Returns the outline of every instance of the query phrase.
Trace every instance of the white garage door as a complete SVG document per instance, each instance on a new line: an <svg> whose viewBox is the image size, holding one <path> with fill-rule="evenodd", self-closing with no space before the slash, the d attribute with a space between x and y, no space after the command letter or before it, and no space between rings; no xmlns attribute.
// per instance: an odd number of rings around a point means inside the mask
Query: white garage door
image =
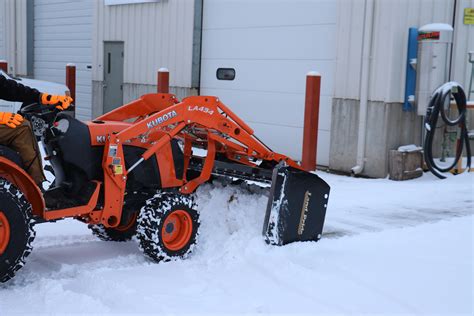
<svg viewBox="0 0 474 316"><path fill-rule="evenodd" d="M297 159L301 159L304 112L305 77L308 71L315 70L322 74L322 89L318 147L318 164L329 165L329 151L330 124L335 64L336 26L336 1L332 0L226 0L204 0L201 78L201 95L216 95L254 129L257 136L273 149ZM235 68L236 74L234 81L217 80L216 73L217 68Z"/></svg>
<svg viewBox="0 0 474 316"><path fill-rule="evenodd" d="M34 0L34 74L36 79L65 83L65 67L67 63L73 63L77 65L76 92L76 114L78 119L91 119L92 78L91 69L87 69L92 63L92 36L93 10L94 0Z"/></svg>

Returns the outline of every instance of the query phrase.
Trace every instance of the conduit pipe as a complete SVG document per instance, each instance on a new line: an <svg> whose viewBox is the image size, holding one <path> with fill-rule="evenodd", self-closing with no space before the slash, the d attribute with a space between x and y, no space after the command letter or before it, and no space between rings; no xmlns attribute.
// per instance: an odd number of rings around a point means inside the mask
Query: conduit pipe
<svg viewBox="0 0 474 316"><path fill-rule="evenodd" d="M357 154L357 164L351 170L352 174L355 175L359 174L364 170L365 162L366 135L367 123L367 117L368 97L370 73L371 56L372 36L374 20L374 16L375 0L366 0L365 3L364 26L363 36L362 61L360 79L360 103L359 118L358 131Z"/></svg>

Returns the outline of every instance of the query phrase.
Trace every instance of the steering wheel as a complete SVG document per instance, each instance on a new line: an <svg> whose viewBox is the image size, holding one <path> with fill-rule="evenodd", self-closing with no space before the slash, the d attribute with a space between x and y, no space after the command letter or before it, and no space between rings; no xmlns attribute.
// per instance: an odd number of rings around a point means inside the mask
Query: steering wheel
<svg viewBox="0 0 474 316"><path fill-rule="evenodd" d="M49 112L59 112L59 109L56 108L57 105L42 105L38 103L33 103L28 105L24 106L19 110L19 114L23 116L29 116L35 114L45 114Z"/></svg>
<svg viewBox="0 0 474 316"><path fill-rule="evenodd" d="M62 111L56 108L57 105L43 105L36 103L32 103L21 108L18 113L27 119L31 123L34 134L39 138L43 136L48 127L51 127L56 119L57 114ZM67 108L73 110L75 107L72 105Z"/></svg>

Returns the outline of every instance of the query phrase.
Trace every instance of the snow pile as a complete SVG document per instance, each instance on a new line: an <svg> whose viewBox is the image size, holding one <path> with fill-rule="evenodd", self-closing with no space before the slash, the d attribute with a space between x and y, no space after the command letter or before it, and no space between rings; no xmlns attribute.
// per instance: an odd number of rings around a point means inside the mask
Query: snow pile
<svg viewBox="0 0 474 316"><path fill-rule="evenodd" d="M323 238L318 242L295 243L283 247L267 246L262 238L262 228L268 196L250 192L243 188L220 184L204 185L198 190L197 201L201 215L200 241L193 255L184 261L156 265L145 258L135 242L121 243L104 242L94 239L84 224L71 220L55 223L38 225L35 248L26 265L12 282L0 287L0 315L22 314L37 315L41 313L128 314L150 313L156 315L196 314L314 314L393 313L453 315L459 313L472 314L473 280L473 217L474 175L464 174L439 181L429 174L414 180L401 182L361 179L317 173L332 186Z"/></svg>
<svg viewBox="0 0 474 316"><path fill-rule="evenodd" d="M401 146L398 148L398 152L414 152L421 151L422 149L422 147L417 146L413 144L408 145Z"/></svg>

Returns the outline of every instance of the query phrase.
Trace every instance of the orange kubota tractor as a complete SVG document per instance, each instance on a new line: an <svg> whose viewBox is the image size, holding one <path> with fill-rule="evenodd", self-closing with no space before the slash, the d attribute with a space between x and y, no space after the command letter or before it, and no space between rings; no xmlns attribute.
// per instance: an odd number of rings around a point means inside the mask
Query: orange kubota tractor
<svg viewBox="0 0 474 316"><path fill-rule="evenodd" d="M270 194L264 226L264 236L267 243L280 245L299 240L319 240L321 236L330 187L315 174L303 171L299 164L286 156L273 152L254 135L253 130L217 98L210 96L187 97L180 103L173 94L149 94L89 122L82 122L56 110L54 106L28 105L19 112L32 123L36 136L41 140L55 179L50 188L43 192L25 172L18 154L5 147L0 147L0 282L8 281L24 265L26 256L31 252L35 224L67 218L73 218L88 224L93 233L103 240L124 241L136 236L142 251L156 262L188 257L196 243L200 218L192 195L198 186L216 177L256 181L271 184ZM205 150L206 155L193 155L193 149Z"/></svg>

